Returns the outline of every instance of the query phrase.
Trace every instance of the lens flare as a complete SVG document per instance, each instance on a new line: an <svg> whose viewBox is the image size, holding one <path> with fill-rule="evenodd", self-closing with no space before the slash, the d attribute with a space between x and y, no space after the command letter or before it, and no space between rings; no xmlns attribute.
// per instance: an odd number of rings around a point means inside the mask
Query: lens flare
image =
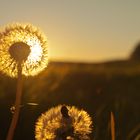
<svg viewBox="0 0 140 140"><path fill-rule="evenodd" d="M59 135L60 134L56 133L59 128L60 131L61 132L64 130L60 130L61 129L63 129L62 124L63 121L62 120L61 109L62 105L58 105L60 106L54 107L50 109L46 112L41 115L38 119L35 126L35 136L36 140L51 140L56 139L57 135ZM92 123L91 118L86 111L77 109L76 107L72 106L65 106L67 107L69 111L69 115L72 120L72 125L74 129L74 135L81 139L82 140L87 140L89 138L88 135L89 134L92 132Z"/></svg>
<svg viewBox="0 0 140 140"><path fill-rule="evenodd" d="M19 55L23 55L23 51L27 53L28 55L26 59L23 59L22 64L21 62L22 68L22 74L26 76L32 76L36 75L40 72L46 67L47 67L48 61L48 57L47 40L44 34L36 27L30 24L25 24L15 23L13 24L7 25L7 26L0 30L0 71L12 77L17 77L18 70L17 69L18 63L16 59L14 58L24 58ZM12 46L17 47L17 51L21 49L21 51L17 52L11 51ZM23 46L25 47L28 46L30 50L21 48L19 48ZM21 54L18 53L21 52ZM13 55L14 53L15 57Z"/></svg>

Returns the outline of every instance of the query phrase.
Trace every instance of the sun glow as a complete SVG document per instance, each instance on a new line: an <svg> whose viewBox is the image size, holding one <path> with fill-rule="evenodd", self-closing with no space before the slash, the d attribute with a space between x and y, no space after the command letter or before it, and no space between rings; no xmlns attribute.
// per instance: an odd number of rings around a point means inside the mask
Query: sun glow
<svg viewBox="0 0 140 140"><path fill-rule="evenodd" d="M41 71L47 66L48 62L48 55L47 44L47 40L45 36L39 29L35 27L30 24L21 24L17 23L7 26L1 31L0 32L0 70L12 77L16 77L17 75L17 67L18 63L9 52L10 47L14 44L20 42L28 45L30 50L30 52L26 60L22 61L22 74L26 76L32 76L37 74ZM19 47L20 47L20 43L19 43Z"/></svg>
<svg viewBox="0 0 140 140"><path fill-rule="evenodd" d="M38 42L36 38L31 38L33 39L28 39L27 42L28 45L31 46L30 50L31 48L31 53L29 54L28 59L29 63L34 64L32 63L36 63L36 62L41 60L42 53L43 53L41 45L39 41Z"/></svg>

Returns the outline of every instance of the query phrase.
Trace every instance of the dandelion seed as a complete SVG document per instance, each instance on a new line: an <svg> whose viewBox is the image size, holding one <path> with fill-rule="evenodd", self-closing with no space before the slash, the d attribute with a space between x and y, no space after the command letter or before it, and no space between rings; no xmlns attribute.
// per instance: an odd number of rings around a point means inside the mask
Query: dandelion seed
<svg viewBox="0 0 140 140"><path fill-rule="evenodd" d="M56 107L54 107L50 109L46 112L41 115L38 119L35 126L35 136L36 140L52 140L56 139L57 140L58 135L61 135L62 132L65 132L65 129L69 128L69 126L70 124L65 123L65 127L64 124L64 122L62 114L62 110L60 109L64 106L60 105ZM66 106L66 107L68 110L68 114L72 121L70 122L72 123L71 125L73 128L73 135L67 136L67 138L74 139L69 137L77 137L81 140L85 140L89 138L88 136L92 131L92 123L91 118L86 111L77 109L76 107L72 106Z"/></svg>
<svg viewBox="0 0 140 140"><path fill-rule="evenodd" d="M29 76L33 76L39 73L40 72L47 66L48 62L48 61L47 40L43 33L41 33L39 29L30 24L22 24L17 23L6 26L3 30L2 28L0 31L0 71L12 77L17 77L18 73L18 62L21 61L22 69L22 75Z"/></svg>

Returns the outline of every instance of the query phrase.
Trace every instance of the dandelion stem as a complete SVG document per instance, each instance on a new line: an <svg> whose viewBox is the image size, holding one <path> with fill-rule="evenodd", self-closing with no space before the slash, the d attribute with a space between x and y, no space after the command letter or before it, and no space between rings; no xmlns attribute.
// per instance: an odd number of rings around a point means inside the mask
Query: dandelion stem
<svg viewBox="0 0 140 140"><path fill-rule="evenodd" d="M19 116L20 110L21 99L22 93L22 69L20 61L18 64L18 71L17 86L16 96L15 105L15 112L14 112L10 127L8 132L7 139L5 140L13 140L14 135L14 131L15 131Z"/></svg>

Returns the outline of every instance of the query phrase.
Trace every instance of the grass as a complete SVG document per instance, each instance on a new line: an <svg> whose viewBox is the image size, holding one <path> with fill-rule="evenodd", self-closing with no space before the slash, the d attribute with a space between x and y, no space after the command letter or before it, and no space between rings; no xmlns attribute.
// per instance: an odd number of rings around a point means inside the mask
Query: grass
<svg viewBox="0 0 140 140"><path fill-rule="evenodd" d="M111 61L113 62L99 63L95 64L77 63L69 63L51 62L49 65L47 70L43 72L39 75L35 77L26 78L24 86L24 94L22 102L23 106L21 110L21 114L18 127L16 131L15 140L23 139L32 140L34 139L34 124L39 115L44 112L49 108L56 105L64 103L70 105L74 105L84 109L92 116L93 120L93 132L91 136L95 140L111 140L110 115L111 110L114 113L115 121L116 139L123 140L127 139L128 140L134 137L139 131L139 127L137 127L140 123L140 114L139 110L140 102L140 66L139 62L119 61ZM0 77L0 109L3 113L0 116L0 139L4 140L7 132L11 116L9 109L13 102L15 97L15 86L16 81L2 75ZM37 106L30 106L26 104L29 102L34 102L40 104Z"/></svg>

